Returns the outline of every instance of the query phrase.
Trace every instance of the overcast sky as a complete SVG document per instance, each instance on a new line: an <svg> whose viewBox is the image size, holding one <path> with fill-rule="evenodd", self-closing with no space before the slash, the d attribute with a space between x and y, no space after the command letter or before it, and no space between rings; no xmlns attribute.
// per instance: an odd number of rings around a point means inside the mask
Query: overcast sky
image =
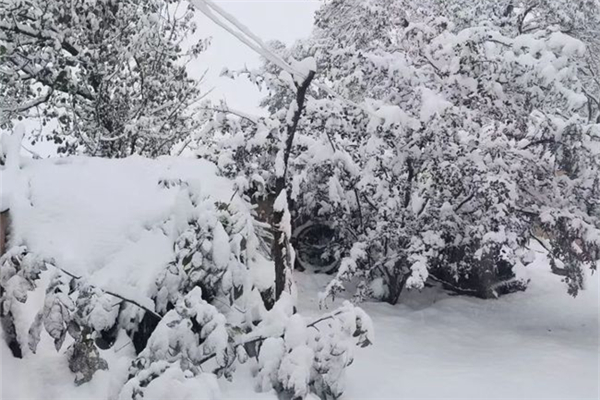
<svg viewBox="0 0 600 400"><path fill-rule="evenodd" d="M209 36L213 38L210 48L197 59L190 68L191 74L198 78L205 69L209 69L206 82L203 86L204 91L214 87L210 97L214 99L221 99L225 98L231 107L249 112L258 112L257 105L260 95L256 88L243 78L233 81L227 78L219 78L220 72L226 67L233 70L241 68L245 65L249 67L259 66L259 56L246 46L214 23L201 13L197 11L198 35L205 37ZM291 44L298 39L306 37L311 33L314 13L320 4L320 0L216 0L218 4L265 41L277 39L287 44Z"/></svg>

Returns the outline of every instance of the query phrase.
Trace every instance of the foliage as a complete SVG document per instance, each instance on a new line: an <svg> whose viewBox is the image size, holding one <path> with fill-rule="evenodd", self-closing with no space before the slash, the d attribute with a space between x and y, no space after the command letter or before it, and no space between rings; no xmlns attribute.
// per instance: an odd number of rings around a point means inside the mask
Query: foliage
<svg viewBox="0 0 600 400"><path fill-rule="evenodd" d="M41 273L47 269L42 259L30 253L25 246L15 246L8 249L0 258L0 319L5 339L14 356L19 358L22 357L22 347L18 337L14 320L14 316L18 311L16 305L27 301L28 293L36 287L36 282L39 278Z"/></svg>
<svg viewBox="0 0 600 400"><path fill-rule="evenodd" d="M198 83L187 75L185 64L196 57L207 45L207 41L200 41L188 50L183 50L183 42L196 31L192 8L178 1L65 1L11 0L0 5L0 98L1 121L4 126L26 116L35 116L45 126L34 140L41 140L44 133L58 145L59 152L71 154L82 150L91 156L122 157L133 154L156 156L168 153L173 145L186 137L199 126L190 108L200 95Z"/></svg>
<svg viewBox="0 0 600 400"><path fill-rule="evenodd" d="M202 371L202 364L214 356L217 366L217 370L220 375L230 375L235 356L234 350L226 326L226 318L212 306L202 299L202 290L197 286L191 291L177 304L175 308L165 314L150 338L147 346L134 361L130 370L130 378L122 390L121 399L127 398L136 399L143 398L144 389L153 380L170 368L179 368L190 373L194 376L199 375Z"/></svg>

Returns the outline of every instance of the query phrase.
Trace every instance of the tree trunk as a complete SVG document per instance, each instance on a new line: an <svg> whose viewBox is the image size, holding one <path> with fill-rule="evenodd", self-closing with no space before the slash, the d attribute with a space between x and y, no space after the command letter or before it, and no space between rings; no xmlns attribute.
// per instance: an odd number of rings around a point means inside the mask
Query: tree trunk
<svg viewBox="0 0 600 400"><path fill-rule="evenodd" d="M11 311L2 309L4 306L0 303L0 324L6 342L14 357L18 358L22 358L22 350L20 344L17 339L16 329L14 323L14 318ZM8 238L10 221L9 214L9 210L6 210L0 213L0 257L5 253L8 247ZM4 293L2 287L0 287L0 302Z"/></svg>
<svg viewBox="0 0 600 400"><path fill-rule="evenodd" d="M9 210L6 210L0 213L0 256L4 255L7 248L8 235L10 219L9 221Z"/></svg>
<svg viewBox="0 0 600 400"><path fill-rule="evenodd" d="M404 268L401 270L397 270L397 273L390 277L392 281L388 282L388 294L383 300L391 305L396 305L402 292L406 285L406 283L411 274L409 269Z"/></svg>
<svg viewBox="0 0 600 400"><path fill-rule="evenodd" d="M275 264L275 300L279 299L284 290L288 273L291 273L292 267L291 257L289 249L289 238L281 225L287 206L286 201L286 208L282 209L273 208L273 241L271 251L272 257ZM287 196L286 186L288 163L296 130L304 107L306 92L316 72L310 71L306 79L297 87L296 102L297 106L291 122L287 126L287 133L285 140L283 151L284 171L276 179L275 185L274 202L282 195Z"/></svg>
<svg viewBox="0 0 600 400"><path fill-rule="evenodd" d="M11 312L9 311L4 315L0 315L0 324L2 328L3 332L4 338L11 352L15 358L22 358L22 351L21 346L17 338L16 329L14 323L14 318ZM4 312L0 306L0 314L3 314Z"/></svg>

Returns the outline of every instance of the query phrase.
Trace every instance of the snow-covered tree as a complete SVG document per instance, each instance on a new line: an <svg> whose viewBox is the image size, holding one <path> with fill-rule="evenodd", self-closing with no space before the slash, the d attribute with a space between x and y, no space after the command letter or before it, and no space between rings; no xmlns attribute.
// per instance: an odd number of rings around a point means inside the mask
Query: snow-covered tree
<svg viewBox="0 0 600 400"><path fill-rule="evenodd" d="M566 276L570 294L582 287L581 272L586 265L594 269L598 254L597 185L598 177L597 126L586 88L587 44L547 23L525 33L505 27L505 18L481 2L489 17L465 22L451 13L438 16L436 7L383 0L364 2L331 0L318 11L313 36L288 50L278 47L278 54L290 60L314 56L318 66L317 78L343 97L330 97L330 91L318 86L308 89L306 107L289 160L291 215L325 219L335 231L335 246L323 255L337 254L346 256L326 293L331 295L344 288L344 281L358 280L357 297L376 297L395 304L404 287L421 288L428 278L441 281L450 289L483 297L494 297L526 286L514 273L533 259L527 245L540 229L548 234L547 245L555 262L569 264L567 269L554 268ZM274 151L253 144L271 133L270 124L247 122L232 116L226 118L229 130L220 131L219 165L226 171L246 176L244 182L264 182L265 165L275 165ZM264 104L275 118L286 114L285 101L294 93L277 66L266 64L261 70L244 72L255 82L268 90ZM259 172L248 171L249 164Z"/></svg>
<svg viewBox="0 0 600 400"><path fill-rule="evenodd" d="M491 22L506 35L513 36L524 34L532 34L548 29L562 32L582 41L586 46L585 54L578 64L579 77L585 85L583 91L588 98L588 116L590 122L598 122L600 102L599 103L600 83L598 78L600 69L600 59L598 55L600 47L600 31L598 27L600 22L600 2L593 0L580 1L576 4L565 0L523 1L506 0L494 1L479 1L446 0L432 3L432 12L448 16L459 29L466 28L478 24Z"/></svg>
<svg viewBox="0 0 600 400"><path fill-rule="evenodd" d="M593 202L595 183L598 179L597 126L588 125L588 109L579 70L586 50L582 41L550 28L527 34L508 35L491 19L459 30L446 17L428 16L410 21L405 27L389 24L386 32L364 43L376 43L379 36L390 38L388 46L355 48L349 43L339 44L333 33L344 20L332 3L323 9L317 24L314 52L338 56L334 64L325 58L325 70L331 70L334 88L369 104L380 119L368 117L344 125L354 130L353 147L347 150L361 165L359 177L335 181L344 183L331 202L342 200L360 211L356 229L359 246L343 264L337 277L343 280L358 276L366 283L358 291L395 302L404 286L420 288L430 274L450 285L473 287L481 297L496 296L515 283L511 269L530 260L526 247L535 227L545 223L548 212L564 222L547 228L553 238L553 256L570 260L571 269L579 271L587 264L594 269L598 246L598 222L586 203ZM566 179L564 157L567 164L583 158L586 165ZM353 8L372 16L374 2ZM569 291L575 293L582 283L568 277ZM328 288L332 291L342 288L338 278ZM575 237L584 244L573 250ZM353 191L363 193L364 200Z"/></svg>
<svg viewBox="0 0 600 400"><path fill-rule="evenodd" d="M291 66L297 72L293 75L286 71L279 73L276 78L272 75L273 69L265 63L266 71L241 71L258 84L273 85L283 89L281 98L274 104L270 105L270 116L266 118L253 118L241 115L230 110L224 105L217 109L216 120L209 131L212 135L200 138L200 143L207 148L200 149L200 155L214 160L223 172L235 180L239 190L258 206L263 220L271 225L272 238L271 243L271 257L275 264L275 300L279 299L284 290L290 292L292 288L291 275L295 257L290 241L292 237L292 227L290 202L293 201L293 180L295 176L290 158L297 146L297 139L301 134L298 129L305 107L307 92L316 70L313 57L306 57L302 61L290 60Z"/></svg>
<svg viewBox="0 0 600 400"><path fill-rule="evenodd" d="M122 157L133 154L155 156L168 153L173 145L186 137L198 127L192 106L200 97L199 83L188 76L185 65L206 47L207 41L201 41L184 51L184 42L196 30L193 8L180 1L51 1L13 0L0 4L0 122L5 126L24 117L35 117L45 125L52 122L32 140L41 140L45 136L58 144L59 151L65 153L84 152L91 155L110 157Z"/></svg>

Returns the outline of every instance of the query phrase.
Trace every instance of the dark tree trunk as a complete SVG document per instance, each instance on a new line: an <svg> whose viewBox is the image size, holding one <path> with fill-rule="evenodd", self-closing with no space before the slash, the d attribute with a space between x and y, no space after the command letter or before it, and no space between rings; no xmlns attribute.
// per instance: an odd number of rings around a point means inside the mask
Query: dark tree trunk
<svg viewBox="0 0 600 400"><path fill-rule="evenodd" d="M0 322L3 332L4 338L10 350L14 357L18 358L22 358L22 351L21 346L17 339L16 329L14 323L14 319L10 311L5 315L0 317ZM0 308L0 313L4 312Z"/></svg>
<svg viewBox="0 0 600 400"><path fill-rule="evenodd" d="M401 275L397 275L394 277L394 281L389 283L388 288L389 286L389 292L386 298L384 298L384 301L392 305L396 305L402 292L406 285L406 283L410 275L410 272Z"/></svg>
<svg viewBox="0 0 600 400"><path fill-rule="evenodd" d="M386 282L388 289L387 295L382 299L389 304L394 305L398 303L400 296L403 291L410 276L411 272L406 259L396 260L396 263L391 272L384 269Z"/></svg>
<svg viewBox="0 0 600 400"><path fill-rule="evenodd" d="M4 338L14 357L18 358L22 358L22 350L20 344L17 339L16 329L14 323L14 318L10 310L4 311L3 306L0 302L0 324L3 331ZM0 213L0 256L3 256L8 247L8 240L10 224L9 210L6 210ZM0 286L0 301L4 294L4 289Z"/></svg>
<svg viewBox="0 0 600 400"><path fill-rule="evenodd" d="M292 266L288 249L290 239L282 229L281 226L285 210L274 209L273 214L273 240L271 252L275 265L275 299L278 300L285 289L286 277L286 271L291 271ZM301 85L297 86L297 90L296 99L297 107L292 119L291 123L287 125L287 133L283 155L284 161L284 170L282 175L276 178L275 186L274 201L282 194L286 192L287 171L289 158L298 124L304 108L305 99L307 90L314 76L315 72L311 71Z"/></svg>
<svg viewBox="0 0 600 400"><path fill-rule="evenodd" d="M9 210L6 210L0 213L0 257L4 254L7 248L8 237L9 227L10 225Z"/></svg>

